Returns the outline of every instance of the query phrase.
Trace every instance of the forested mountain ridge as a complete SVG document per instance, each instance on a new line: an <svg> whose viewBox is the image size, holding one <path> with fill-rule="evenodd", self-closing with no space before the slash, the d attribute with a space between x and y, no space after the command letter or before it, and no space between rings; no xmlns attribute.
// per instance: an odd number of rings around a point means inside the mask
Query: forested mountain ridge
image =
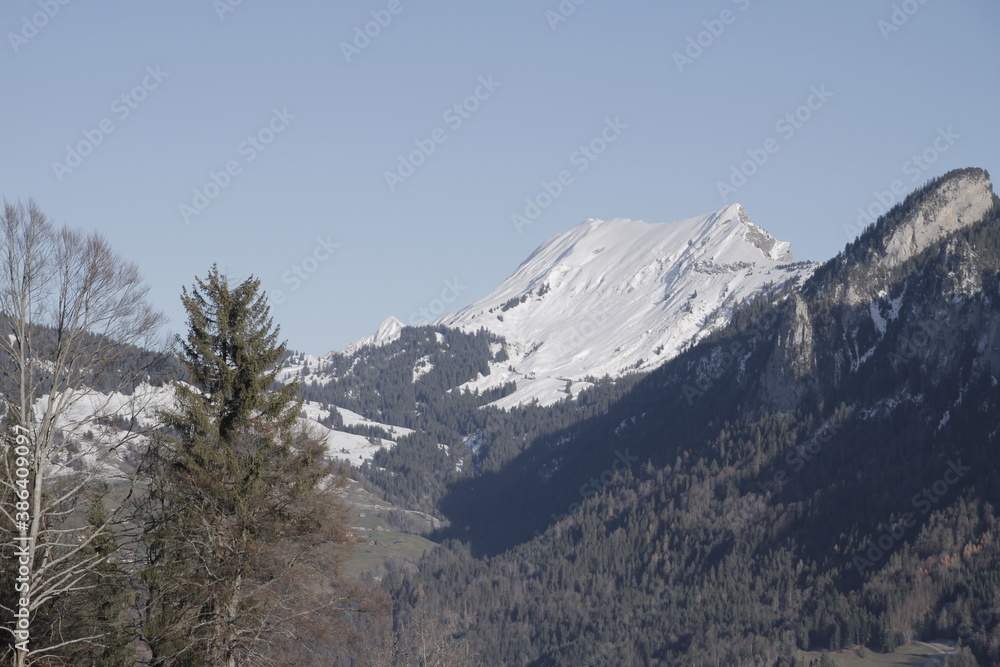
<svg viewBox="0 0 1000 667"><path fill-rule="evenodd" d="M735 203L710 214L668 224L618 219L604 221L592 219L547 240L491 294L430 326L406 327L390 316L374 334L339 351L319 356L291 352L286 359L281 381L300 380L304 397L316 403L325 425L335 425L337 406L374 420L415 430L402 444L374 455L361 471L391 501L439 515L444 486L501 468L534 439L592 414L621 394L639 372L647 372L726 323L741 300L768 294L780 286L807 278L818 264L794 261L790 247L754 224L742 207ZM497 413L496 408L518 411L509 418ZM354 453L353 464L369 457Z"/></svg>
<svg viewBox="0 0 1000 667"><path fill-rule="evenodd" d="M381 450L359 468L362 475L379 489L379 494L393 503L439 515L437 504L445 485L472 471L471 461L476 453L465 447L466 435L480 429L489 417L479 408L512 390L512 385L481 393L457 390L460 385L490 370L489 364L506 354L502 341L486 331L468 333L439 326L403 327L393 337L357 347L348 353L333 353L321 358L295 353L285 359L285 378L300 381L300 395L337 414L337 408L350 410L371 419L413 430L397 440L397 446ZM371 432L365 435L384 437L384 433Z"/></svg>
<svg viewBox="0 0 1000 667"><path fill-rule="evenodd" d="M984 171L973 169L947 173L909 196L799 287L786 286L739 309L728 326L630 386L606 410L531 441L504 466L452 486L442 504L457 541L427 557L416 575L396 572L383 582L396 601L400 628L422 613L448 619L447 635L484 656L485 664L798 664L798 650L859 645L886 651L914 637L958 639L963 664L1000 665L1000 544L995 509L1000 498L996 438L1000 424L1000 336L995 306L1000 300L1000 208ZM898 238L918 239L908 251Z"/></svg>

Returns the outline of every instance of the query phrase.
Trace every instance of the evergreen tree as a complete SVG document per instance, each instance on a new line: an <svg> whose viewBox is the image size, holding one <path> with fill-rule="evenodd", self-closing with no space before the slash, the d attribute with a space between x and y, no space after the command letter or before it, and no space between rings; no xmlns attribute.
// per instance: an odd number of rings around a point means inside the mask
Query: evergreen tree
<svg viewBox="0 0 1000 667"><path fill-rule="evenodd" d="M76 664L98 664L104 667L130 667L135 664L135 647L131 644L135 635L135 624L132 619L134 590L126 566L120 559L131 559L129 551L120 549L114 537L108 532L98 536L85 552L90 558L102 559L88 579L86 591L64 615L66 619L60 627L73 623L79 628L78 635L96 638L85 643L70 655ZM105 525L109 515L102 496L97 496L91 502L87 515L87 523L94 527ZM57 634L52 641L59 639Z"/></svg>
<svg viewBox="0 0 1000 667"><path fill-rule="evenodd" d="M291 383L272 391L285 351L285 343L278 343L279 328L273 324L265 294L258 292L260 281L252 277L231 290L226 279L213 265L206 280L197 279L190 293L183 287L181 299L188 316L189 330L186 340L180 341L178 356L189 377L190 385L177 384L177 398L181 408L166 421L179 429L188 446L210 438L231 441L236 432L254 420L272 425L281 433L288 434L301 406L295 401L299 384Z"/></svg>
<svg viewBox="0 0 1000 667"><path fill-rule="evenodd" d="M191 384L176 383L177 408L162 417L170 432L157 449L152 496L156 504L146 581L149 588L148 637L156 665L266 665L278 642L294 638L313 626L345 630L336 617L345 609L356 609L356 595L337 577L348 546L346 507L335 481L343 478L325 461L323 444L295 425L300 406L296 383L272 390L285 350L257 279L251 277L233 288L214 265L206 278L181 294L190 329L176 350Z"/></svg>

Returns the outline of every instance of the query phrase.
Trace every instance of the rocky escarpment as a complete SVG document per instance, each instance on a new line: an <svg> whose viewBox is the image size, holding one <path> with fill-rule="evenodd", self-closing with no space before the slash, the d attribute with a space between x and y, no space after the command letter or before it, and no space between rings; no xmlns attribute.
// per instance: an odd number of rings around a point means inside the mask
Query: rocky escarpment
<svg viewBox="0 0 1000 667"><path fill-rule="evenodd" d="M938 185L935 192L909 214L893 229L884 242L885 249L881 263L884 268L893 268L922 252L948 234L980 221L993 204L995 197L988 173L982 169L959 171L951 178L947 178Z"/></svg>
<svg viewBox="0 0 1000 667"><path fill-rule="evenodd" d="M891 373L904 361L919 355L922 364L946 367L957 345L966 343L966 332L994 326L984 310L983 294L995 271L968 241L952 235L972 227L987 218L997 201L986 171L979 169L966 169L948 173L913 194L877 222L839 256L819 269L798 293L781 305L782 316L775 328L777 341L760 381L763 396L773 409L795 411L810 394L819 395L850 380L865 363L887 364ZM925 275L924 266L929 262L948 269L946 274ZM931 303L921 296L926 293L940 295Z"/></svg>
<svg viewBox="0 0 1000 667"><path fill-rule="evenodd" d="M814 326L807 301L800 295L793 295L785 305L785 316L776 328L776 346L761 378L762 394L766 402L780 411L793 411L816 386L817 368L817 358L814 337Z"/></svg>
<svg viewBox="0 0 1000 667"><path fill-rule="evenodd" d="M981 169L964 169L950 172L910 196L891 210L847 248L834 272L842 275L838 288L839 296L848 305L854 306L866 304L886 289L894 278L893 271L948 235L981 220L997 200L987 172Z"/></svg>

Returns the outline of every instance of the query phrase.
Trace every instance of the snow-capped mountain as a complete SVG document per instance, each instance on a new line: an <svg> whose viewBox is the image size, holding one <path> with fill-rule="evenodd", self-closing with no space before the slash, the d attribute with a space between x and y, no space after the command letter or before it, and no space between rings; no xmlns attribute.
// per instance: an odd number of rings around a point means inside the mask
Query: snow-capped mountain
<svg viewBox="0 0 1000 667"><path fill-rule="evenodd" d="M489 375L467 385L481 390L515 380L517 391L496 404L504 408L535 399L547 405L572 395L588 385L583 378L651 370L728 321L733 306L770 285L808 276L817 265L794 262L789 243L779 242L754 223L737 203L716 212L668 224L618 219L605 221L592 219L543 243L514 273L489 295L438 323L470 331L483 327L507 339L509 360L494 365Z"/></svg>
<svg viewBox="0 0 1000 667"><path fill-rule="evenodd" d="M544 242L518 269L489 295L457 312L443 316L433 324L473 332L484 328L506 340L505 353L489 365L489 372L461 386L481 391L516 382L516 391L493 404L506 409L535 399L545 406L576 395L591 384L587 379L653 369L728 322L735 305L785 281L807 278L818 264L794 261L789 242L780 242L754 223L738 203L711 213L673 223L651 223L625 219L589 220ZM381 347L397 340L405 325L392 316L381 324L376 333L327 356L296 355L286 361L281 381L308 375L310 383L322 385L333 380L333 355L352 357L368 346ZM413 368L413 382L417 382L428 368Z"/></svg>

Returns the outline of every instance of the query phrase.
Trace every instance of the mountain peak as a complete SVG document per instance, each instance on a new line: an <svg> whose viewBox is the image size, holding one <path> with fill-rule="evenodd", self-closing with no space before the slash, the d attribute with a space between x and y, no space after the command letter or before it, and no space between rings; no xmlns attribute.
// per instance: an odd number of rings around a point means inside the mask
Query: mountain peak
<svg viewBox="0 0 1000 667"><path fill-rule="evenodd" d="M391 315L380 324L375 334L361 339L352 343L341 352L346 355L350 355L367 346L382 346L390 343L399 338L401 332L405 325L400 320Z"/></svg>
<svg viewBox="0 0 1000 667"><path fill-rule="evenodd" d="M780 242L754 223L741 205L735 204L734 206L722 210L727 211L733 208L736 216L740 223L744 227L743 238L746 242L759 249L764 255L773 260L790 263L794 261L790 243L786 242Z"/></svg>
<svg viewBox="0 0 1000 667"><path fill-rule="evenodd" d="M519 391L503 400L504 407L537 398L544 403L554 402L587 385L583 378L652 369L677 354L680 350L726 322L734 305L773 284L811 273L812 265L791 266L790 244L778 241L755 223L738 203L712 213L672 223L652 223L624 218L590 219L545 241L492 293L441 323L471 331L484 327L508 340L511 362L500 364L471 388L485 389L514 379Z"/></svg>

